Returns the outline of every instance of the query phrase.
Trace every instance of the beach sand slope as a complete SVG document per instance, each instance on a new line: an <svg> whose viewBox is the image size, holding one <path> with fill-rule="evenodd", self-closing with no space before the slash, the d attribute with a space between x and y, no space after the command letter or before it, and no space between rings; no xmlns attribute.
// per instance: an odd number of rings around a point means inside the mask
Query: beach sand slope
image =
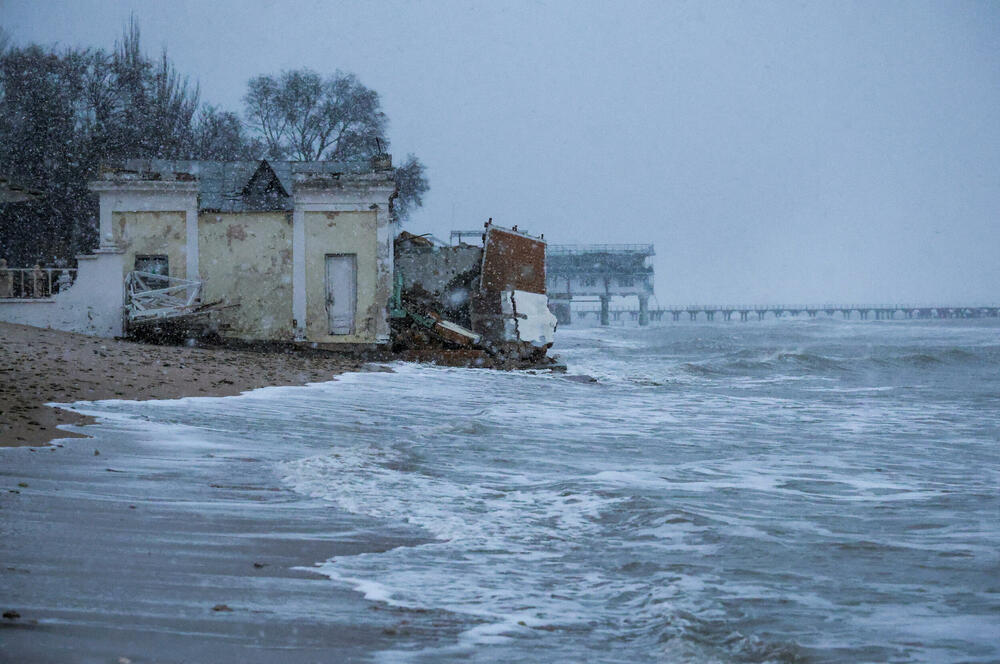
<svg viewBox="0 0 1000 664"><path fill-rule="evenodd" d="M90 418L64 410L45 406L48 402L69 403L81 400L122 399L168 399L189 396L229 396L260 387L278 385L297 385L328 380L341 372L360 369L363 363L356 358L305 351L259 352L224 349L151 345L102 338L0 322L0 446L38 445L57 438L81 435L58 430L58 425L90 423Z"/></svg>

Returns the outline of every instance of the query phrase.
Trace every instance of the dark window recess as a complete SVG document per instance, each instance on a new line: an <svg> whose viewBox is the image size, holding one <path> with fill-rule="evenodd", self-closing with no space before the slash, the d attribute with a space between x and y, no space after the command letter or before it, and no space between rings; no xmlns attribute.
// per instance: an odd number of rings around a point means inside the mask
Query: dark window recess
<svg viewBox="0 0 1000 664"><path fill-rule="evenodd" d="M243 203L247 210L292 210L291 199L270 164L266 160L261 162L257 169L247 182L242 191Z"/></svg>
<svg viewBox="0 0 1000 664"><path fill-rule="evenodd" d="M135 260L135 270L141 272L164 276L162 279L151 278L147 278L146 283L151 289L166 288L169 284L166 278L169 274L168 256L164 255L136 255Z"/></svg>

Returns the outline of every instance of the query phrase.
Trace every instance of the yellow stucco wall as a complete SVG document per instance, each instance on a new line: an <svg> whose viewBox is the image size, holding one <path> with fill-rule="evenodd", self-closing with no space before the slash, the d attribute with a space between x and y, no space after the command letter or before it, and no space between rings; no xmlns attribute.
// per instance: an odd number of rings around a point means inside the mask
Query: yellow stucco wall
<svg viewBox="0 0 1000 664"><path fill-rule="evenodd" d="M376 258L376 212L304 212L306 299L306 340L323 343L374 343L376 339L376 324L380 309L385 307L385 302L378 304L376 296L377 263ZM357 254L357 308L355 314L355 333L350 335L330 335L325 290L326 258L327 254Z"/></svg>
<svg viewBox="0 0 1000 664"><path fill-rule="evenodd" d="M199 272L204 282L203 303L219 300L240 306L224 309L217 314L223 336L245 339L290 340L294 337L292 322L292 222L290 213L239 213L223 214L206 212L199 215Z"/></svg>
<svg viewBox="0 0 1000 664"><path fill-rule="evenodd" d="M169 275L173 277L186 278L186 221L184 212L113 212L112 217L114 240L124 252L123 261L123 269L125 274L135 269L135 255L166 255L168 259Z"/></svg>

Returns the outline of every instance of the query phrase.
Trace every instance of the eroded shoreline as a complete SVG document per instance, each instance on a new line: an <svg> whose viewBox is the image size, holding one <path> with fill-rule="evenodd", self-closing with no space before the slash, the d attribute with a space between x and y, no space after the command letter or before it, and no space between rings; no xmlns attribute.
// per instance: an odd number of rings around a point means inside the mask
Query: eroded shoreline
<svg viewBox="0 0 1000 664"><path fill-rule="evenodd" d="M418 640L424 643L451 636L457 628L439 626L454 619L446 615L419 613L368 601L361 594L308 569L322 560L420 545L430 538L418 528L336 509L330 503L291 490L282 480L281 462L313 450L292 437L283 445L271 438L231 443L232 429L200 429L112 416L95 427L93 440L40 448L7 449L0 470L0 512L6 535L0 545L0 583L4 589L0 627L0 661L217 662L236 664L273 662L370 661L373 654ZM130 403L137 412L158 406ZM239 428L241 418L229 422Z"/></svg>
<svg viewBox="0 0 1000 664"><path fill-rule="evenodd" d="M154 345L100 338L9 323L0 323L0 446L20 446L41 445L58 438L79 437L83 434L58 429L59 425L92 423L92 418L45 404L108 399L169 399L194 396L230 396L266 386L301 385L330 379L338 374L361 369L365 363L359 358L304 351L249 351L228 349Z"/></svg>

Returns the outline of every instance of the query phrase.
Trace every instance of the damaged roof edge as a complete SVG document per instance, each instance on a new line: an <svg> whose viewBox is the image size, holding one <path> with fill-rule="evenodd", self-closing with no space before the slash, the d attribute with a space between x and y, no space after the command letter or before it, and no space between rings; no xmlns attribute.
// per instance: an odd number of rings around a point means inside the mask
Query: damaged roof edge
<svg viewBox="0 0 1000 664"><path fill-rule="evenodd" d="M293 207L289 201L297 190L394 185L394 173L389 155L382 155L381 159L361 160L346 162L318 161L314 162L267 160L221 162L217 161L130 159L120 164L102 165L99 180L90 184L91 191L105 191L121 186L145 187L170 191L187 191L190 186L198 192L198 211L235 212L269 210L286 211ZM265 190L271 201L250 200L261 195Z"/></svg>

